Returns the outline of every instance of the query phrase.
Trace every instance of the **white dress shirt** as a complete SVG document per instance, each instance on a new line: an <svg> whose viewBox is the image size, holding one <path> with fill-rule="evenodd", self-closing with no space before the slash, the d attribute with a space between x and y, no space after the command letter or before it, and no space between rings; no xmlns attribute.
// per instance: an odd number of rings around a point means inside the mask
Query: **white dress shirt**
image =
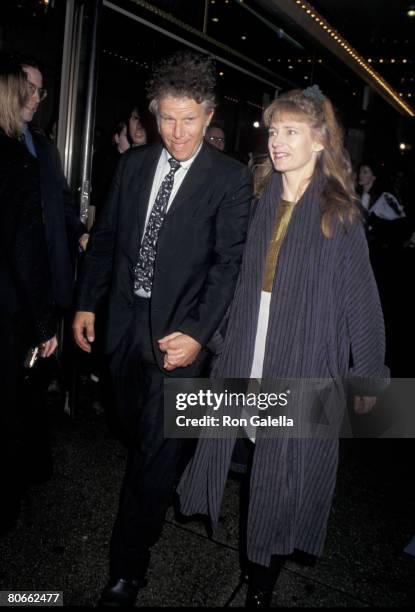
<svg viewBox="0 0 415 612"><path fill-rule="evenodd" d="M163 180L171 169L171 167L168 160L172 157L168 151L164 148L163 149L158 162L148 203L146 217L142 238L144 237L148 221L158 193L160 187ZM171 206L178 191L183 181L193 162L200 151L203 143L202 141L194 155L186 161L180 161L181 167L175 172L173 186L167 206L167 213ZM152 294L147 292L140 288L136 293L137 296L149 298Z"/></svg>

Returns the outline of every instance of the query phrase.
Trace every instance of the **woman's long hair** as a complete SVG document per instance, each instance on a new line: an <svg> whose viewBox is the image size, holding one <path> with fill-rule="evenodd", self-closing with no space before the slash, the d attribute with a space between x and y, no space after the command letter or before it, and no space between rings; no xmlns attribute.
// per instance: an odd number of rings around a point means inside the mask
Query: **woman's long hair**
<svg viewBox="0 0 415 612"><path fill-rule="evenodd" d="M325 184L321 197L321 226L323 234L327 237L331 237L334 218L342 223L351 222L359 215L351 165L349 156L343 144L343 134L330 101L327 97L315 95L309 96L301 90L293 90L281 95L268 106L264 112L264 121L266 128L270 127L272 120L278 117L290 117L297 120L306 122L313 131L318 142L324 147L322 151L318 153L314 174L319 173L325 177Z"/></svg>
<svg viewBox="0 0 415 612"><path fill-rule="evenodd" d="M20 135L23 125L22 116L21 118L22 109L27 100L28 94L28 87L26 75L18 62L8 56L1 54L0 57L0 128L10 137L16 138Z"/></svg>

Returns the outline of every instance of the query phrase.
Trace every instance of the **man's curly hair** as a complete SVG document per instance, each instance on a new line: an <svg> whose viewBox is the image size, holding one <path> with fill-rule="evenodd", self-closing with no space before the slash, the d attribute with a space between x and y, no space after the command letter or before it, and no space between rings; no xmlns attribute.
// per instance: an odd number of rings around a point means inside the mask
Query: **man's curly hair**
<svg viewBox="0 0 415 612"><path fill-rule="evenodd" d="M215 109L215 87L216 83L215 68L212 58L187 51L179 51L164 59L154 68L152 76L148 82L146 88L147 96L150 101L149 108L153 114L158 115L160 99L165 96L182 97L188 97L204 105L206 113Z"/></svg>

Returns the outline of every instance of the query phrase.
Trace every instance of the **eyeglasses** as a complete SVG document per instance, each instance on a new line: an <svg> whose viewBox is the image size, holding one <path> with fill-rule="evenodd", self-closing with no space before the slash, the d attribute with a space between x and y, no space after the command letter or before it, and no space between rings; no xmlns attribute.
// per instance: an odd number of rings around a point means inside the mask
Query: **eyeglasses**
<svg viewBox="0 0 415 612"><path fill-rule="evenodd" d="M209 136L208 139L209 141L220 142L225 142L225 138L223 137Z"/></svg>
<svg viewBox="0 0 415 612"><path fill-rule="evenodd" d="M40 88L35 85L29 81L28 86L30 97L33 97L38 91L39 100L42 101L47 97L47 90L44 88Z"/></svg>

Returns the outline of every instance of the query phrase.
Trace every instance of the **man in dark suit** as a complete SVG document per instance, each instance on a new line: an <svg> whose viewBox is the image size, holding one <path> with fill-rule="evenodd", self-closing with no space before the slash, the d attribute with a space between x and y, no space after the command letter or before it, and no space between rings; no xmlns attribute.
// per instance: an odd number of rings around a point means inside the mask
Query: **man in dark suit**
<svg viewBox="0 0 415 612"><path fill-rule="evenodd" d="M85 351L90 351L94 335L94 319L100 300L109 291L107 342L117 401L122 418L134 435L129 454L118 514L113 531L110 555L110 583L103 592L100 603L104 605L132 605L144 581L150 557L150 547L157 541L172 494L182 453L182 441L163 437L163 384L166 376L191 378L204 375L211 354L207 346L223 318L233 295L244 244L251 193L251 179L248 169L204 142L204 134L213 114L215 77L213 64L210 59L187 52L179 52L161 62L154 72L147 89L151 110L156 116L162 144L139 147L124 153L107 201L92 234L81 273L77 313L73 325L76 342Z"/></svg>
<svg viewBox="0 0 415 612"><path fill-rule="evenodd" d="M20 63L27 76L30 95L22 111L24 141L30 153L38 159L42 196L42 206L44 223L49 255L49 263L51 274L54 297L57 305L63 312L71 308L73 300L74 274L74 260L78 246L85 248L88 237L87 230L80 220L75 202L63 173L61 162L57 148L45 137L41 131L33 127L31 123L40 104L46 97L47 93L43 86L43 77L40 68L34 58L21 56Z"/></svg>
<svg viewBox="0 0 415 612"><path fill-rule="evenodd" d="M21 112L23 123L22 139L30 153L37 161L41 190L42 215L48 251L48 260L54 300L60 317L66 314L73 305L74 281L74 265L78 247L86 246L88 235L85 227L80 221L74 200L64 176L58 151L55 145L50 142L41 131L31 124L40 104L46 97L47 93L43 86L43 76L38 63L34 58L21 56L19 62L27 77L29 91L29 95ZM52 458L49 440L46 406L46 391L55 374L52 362L44 361L37 365L30 378L30 384L25 391L27 397L22 399L22 405L24 417L23 424L24 445L26 456L23 461L28 483L38 483L46 481L52 473Z"/></svg>

